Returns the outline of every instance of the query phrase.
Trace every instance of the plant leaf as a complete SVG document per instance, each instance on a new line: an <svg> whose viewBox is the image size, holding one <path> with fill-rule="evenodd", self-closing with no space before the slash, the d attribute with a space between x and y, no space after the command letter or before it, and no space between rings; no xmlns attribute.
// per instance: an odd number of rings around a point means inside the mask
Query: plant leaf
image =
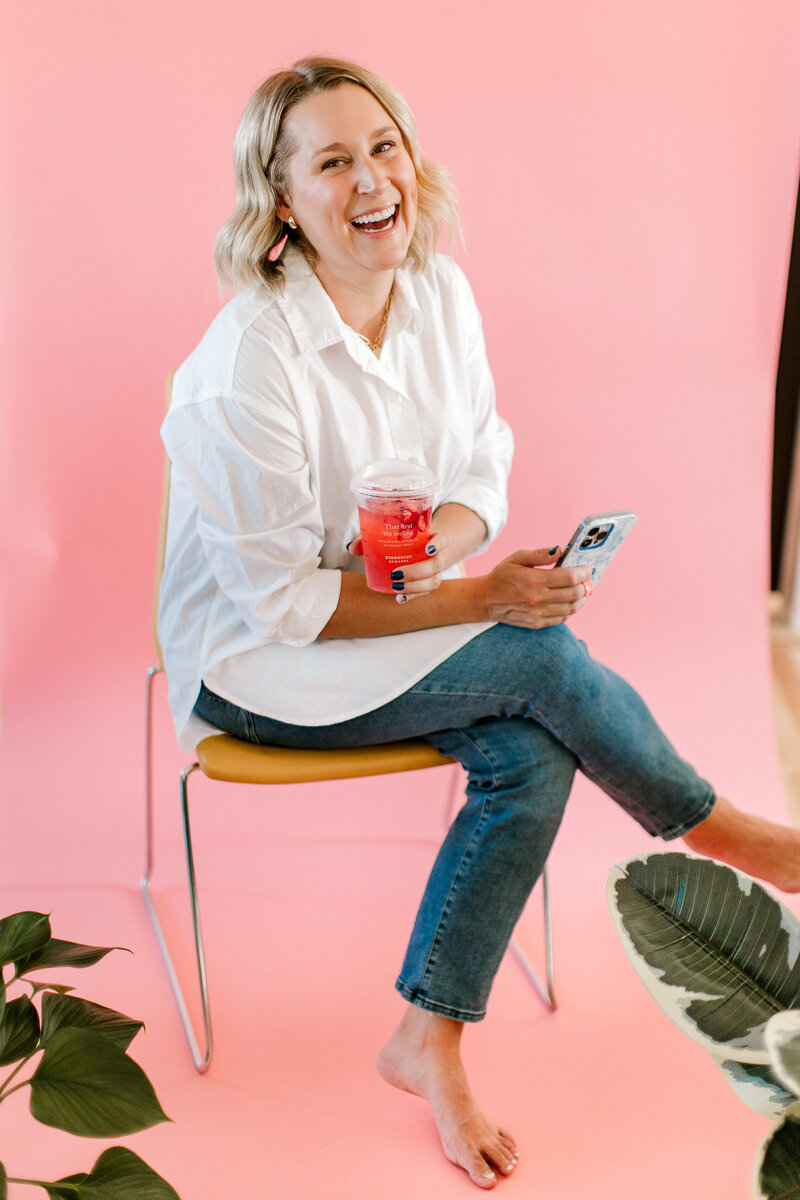
<svg viewBox="0 0 800 1200"><path fill-rule="evenodd" d="M796 1102L796 1097L785 1089L771 1067L760 1064L743 1063L728 1059L722 1060L712 1055L720 1068L726 1081L745 1104L758 1114L774 1121L781 1119L787 1107Z"/></svg>
<svg viewBox="0 0 800 1200"><path fill-rule="evenodd" d="M42 1123L82 1136L111 1137L129 1134L169 1119L161 1108L149 1079L141 1068L106 1036L93 1030L62 1027L52 1035L31 1081L31 1113Z"/></svg>
<svg viewBox="0 0 800 1200"><path fill-rule="evenodd" d="M800 1200L800 1117L799 1106L793 1106L764 1141L756 1164L754 1192L758 1200Z"/></svg>
<svg viewBox="0 0 800 1200"><path fill-rule="evenodd" d="M796 1097L800 1095L800 1011L786 1011L775 1015L768 1022L765 1031L765 1041L775 1073L786 1088L790 1089Z"/></svg>
<svg viewBox="0 0 800 1200"><path fill-rule="evenodd" d="M31 987L33 996L40 992L49 991L64 994L70 993L75 990L73 986L67 985L43 982L35 983L34 981L26 980L26 984Z"/></svg>
<svg viewBox="0 0 800 1200"><path fill-rule="evenodd" d="M122 1050L126 1050L143 1026L143 1022L134 1020L114 1010L78 997L49 992L44 995L42 1003L42 1045L46 1044L60 1027L81 1028L91 1028L109 1038Z"/></svg>
<svg viewBox="0 0 800 1200"><path fill-rule="evenodd" d="M51 1200L76 1200L80 1193L74 1186L70 1187L64 1186L60 1188L59 1183L64 1184L76 1184L80 1185L88 1177L86 1172L84 1172L64 1177L61 1180L50 1184L44 1183L40 1184L46 1191Z"/></svg>
<svg viewBox="0 0 800 1200"><path fill-rule="evenodd" d="M133 1152L123 1147L111 1147L100 1156L89 1174L66 1177L46 1189L52 1200L136 1200L180 1200L178 1194L168 1183ZM58 1189L58 1183L78 1183L77 1193L74 1189Z"/></svg>
<svg viewBox="0 0 800 1200"><path fill-rule="evenodd" d="M632 858L611 869L607 896L619 937L640 978L667 1015L684 1031L716 1054L739 1062L770 1063L764 1040L764 1026L773 1013L800 1005L800 921L746 874L711 860L675 853L658 853Z"/></svg>
<svg viewBox="0 0 800 1200"><path fill-rule="evenodd" d="M7 965L22 957L32 954L49 941L51 936L51 929L48 916L37 912L23 911L9 916L0 920L0 967Z"/></svg>
<svg viewBox="0 0 800 1200"><path fill-rule="evenodd" d="M2 1163L0 1163L0 1200L7 1200L7 1175L4 1167Z"/></svg>
<svg viewBox="0 0 800 1200"><path fill-rule="evenodd" d="M97 947L51 938L48 942L30 954L14 961L18 975L26 974L30 971L52 966L64 967L65 966L81 968L94 965L114 949L125 949L121 947Z"/></svg>
<svg viewBox="0 0 800 1200"><path fill-rule="evenodd" d="M27 996L23 996L8 1002L0 1019L0 1066L6 1066L33 1053L37 1047L39 1036L39 1015Z"/></svg>

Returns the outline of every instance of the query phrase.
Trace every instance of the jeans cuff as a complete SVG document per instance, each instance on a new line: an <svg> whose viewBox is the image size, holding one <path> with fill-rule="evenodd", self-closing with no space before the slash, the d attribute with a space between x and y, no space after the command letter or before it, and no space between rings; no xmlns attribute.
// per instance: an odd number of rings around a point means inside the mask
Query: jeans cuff
<svg viewBox="0 0 800 1200"><path fill-rule="evenodd" d="M397 979L395 986L404 999L415 1006L451 1019L464 1022L477 1022L483 1020L486 1014L486 1008L479 1011L462 1009L442 1004L421 996L406 986L401 979Z"/></svg>
<svg viewBox="0 0 800 1200"><path fill-rule="evenodd" d="M677 826L669 827L658 835L663 841L670 841L679 838L706 819L712 811L717 799L714 789L710 789L709 795L701 810L692 817Z"/></svg>

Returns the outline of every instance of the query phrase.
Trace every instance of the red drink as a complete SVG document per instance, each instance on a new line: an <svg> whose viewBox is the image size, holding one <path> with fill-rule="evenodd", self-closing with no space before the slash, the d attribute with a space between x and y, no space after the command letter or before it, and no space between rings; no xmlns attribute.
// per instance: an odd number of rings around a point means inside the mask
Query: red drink
<svg viewBox="0 0 800 1200"><path fill-rule="evenodd" d="M393 592L391 573L398 568L425 558L425 548L429 535L432 506L429 501L426 508L418 506L425 501L394 500L373 501L370 507L358 507L367 583L370 589L389 593Z"/></svg>
<svg viewBox="0 0 800 1200"><path fill-rule="evenodd" d="M396 460L385 460L362 467L356 474L351 485L357 498L366 577L369 588L376 591L396 594L390 574L398 569L425 558L425 548L429 539L433 497L440 483L432 471L413 463Z"/></svg>

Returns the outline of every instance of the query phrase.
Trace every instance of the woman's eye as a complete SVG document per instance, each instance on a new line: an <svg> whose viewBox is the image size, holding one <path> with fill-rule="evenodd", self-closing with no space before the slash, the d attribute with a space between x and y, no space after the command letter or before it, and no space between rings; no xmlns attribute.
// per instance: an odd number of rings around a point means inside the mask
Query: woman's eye
<svg viewBox="0 0 800 1200"><path fill-rule="evenodd" d="M396 144L393 140L388 140L380 143L375 147L374 153L384 153L394 148Z"/></svg>
<svg viewBox="0 0 800 1200"><path fill-rule="evenodd" d="M343 159L338 158L334 159L326 160L322 165L322 170L326 170L330 168L339 166L343 164Z"/></svg>

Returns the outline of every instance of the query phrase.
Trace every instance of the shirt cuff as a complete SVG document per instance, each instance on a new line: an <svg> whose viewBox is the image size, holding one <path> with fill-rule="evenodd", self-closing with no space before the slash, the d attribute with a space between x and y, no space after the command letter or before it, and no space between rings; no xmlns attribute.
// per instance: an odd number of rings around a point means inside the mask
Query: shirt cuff
<svg viewBox="0 0 800 1200"><path fill-rule="evenodd" d="M456 503L468 508L481 518L487 527L487 536L473 554L481 554L498 535L506 523L508 512L508 507L504 496L500 498L490 486L476 481L467 480L446 496L440 499L439 504Z"/></svg>
<svg viewBox="0 0 800 1200"><path fill-rule="evenodd" d="M314 642L337 608L341 590L341 570L320 568L313 571L295 583L291 590L291 602L272 640L283 642L297 646L303 646Z"/></svg>

